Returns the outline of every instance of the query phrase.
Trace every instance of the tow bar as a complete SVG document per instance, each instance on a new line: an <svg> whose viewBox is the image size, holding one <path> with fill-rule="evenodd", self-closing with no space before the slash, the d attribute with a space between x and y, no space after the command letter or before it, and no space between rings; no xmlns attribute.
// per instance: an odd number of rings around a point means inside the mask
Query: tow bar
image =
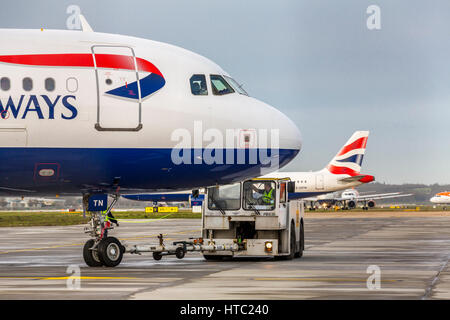
<svg viewBox="0 0 450 320"><path fill-rule="evenodd" d="M165 245L164 242L163 236L161 233L158 237L160 243L156 245L141 245L125 246L125 252L133 254L140 254L146 252L152 252L154 260L161 260L162 256L167 255L175 255L179 259L184 259L186 252L204 252L227 251L239 251L239 244L235 243L228 245L216 245L213 241L209 241L209 244L204 244L204 239L200 238L194 239L190 238L191 241L176 241L169 245Z"/></svg>

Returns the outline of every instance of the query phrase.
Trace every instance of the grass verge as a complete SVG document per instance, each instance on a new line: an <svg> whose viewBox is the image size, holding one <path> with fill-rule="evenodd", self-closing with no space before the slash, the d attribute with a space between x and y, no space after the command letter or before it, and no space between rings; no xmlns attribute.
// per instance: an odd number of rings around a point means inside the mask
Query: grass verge
<svg viewBox="0 0 450 320"><path fill-rule="evenodd" d="M58 226L73 225L87 223L88 219L83 217L83 215L79 213L59 212L29 212L24 211L20 212L0 212L0 227L7 227L30 226Z"/></svg>
<svg viewBox="0 0 450 320"><path fill-rule="evenodd" d="M88 222L89 218L84 218L81 212L32 212L22 211L20 212L0 212L0 227L40 226L61 226L83 224ZM132 211L128 212L112 212L117 219L185 219L190 218L197 219L201 219L201 213L193 213L189 211L181 211L177 213L146 213L143 211Z"/></svg>

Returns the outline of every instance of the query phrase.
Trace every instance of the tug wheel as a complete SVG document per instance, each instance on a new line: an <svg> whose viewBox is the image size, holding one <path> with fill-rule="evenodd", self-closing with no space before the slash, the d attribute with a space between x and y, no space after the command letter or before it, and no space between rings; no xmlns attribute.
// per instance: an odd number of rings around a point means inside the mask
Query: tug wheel
<svg viewBox="0 0 450 320"><path fill-rule="evenodd" d="M299 251L295 254L295 258L301 258L303 256L304 244L304 230L303 223L301 223L300 226L300 232L299 247Z"/></svg>
<svg viewBox="0 0 450 320"><path fill-rule="evenodd" d="M124 249L122 245L118 239L114 237L107 237L100 241L98 245L98 255L100 260L105 266L110 267L114 267L120 264L123 257Z"/></svg>
<svg viewBox="0 0 450 320"><path fill-rule="evenodd" d="M83 248L83 257L86 264L90 267L100 267L104 264L100 261L99 257L98 252L97 250L92 250L90 249L94 246L95 242L92 238L85 243L85 244Z"/></svg>
<svg viewBox="0 0 450 320"><path fill-rule="evenodd" d="M292 260L295 256L296 244L295 227L294 223L291 224L290 241L290 254L287 256L286 257L287 260Z"/></svg>
<svg viewBox="0 0 450 320"><path fill-rule="evenodd" d="M291 227L290 238L289 242L289 246L290 254L288 255L279 256L275 256L275 260L292 260L295 256L296 241L295 234L294 224L292 222Z"/></svg>
<svg viewBox="0 0 450 320"><path fill-rule="evenodd" d="M159 252L153 252L153 256L154 260L158 261L161 260L162 256L163 255Z"/></svg>
<svg viewBox="0 0 450 320"><path fill-rule="evenodd" d="M175 254L178 259L183 259L185 255L185 253L182 247L179 247L175 250Z"/></svg>

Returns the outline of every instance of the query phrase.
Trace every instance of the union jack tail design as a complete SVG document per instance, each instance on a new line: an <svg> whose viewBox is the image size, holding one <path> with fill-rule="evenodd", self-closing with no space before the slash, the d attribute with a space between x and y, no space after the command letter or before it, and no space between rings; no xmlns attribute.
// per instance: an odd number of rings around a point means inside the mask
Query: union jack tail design
<svg viewBox="0 0 450 320"><path fill-rule="evenodd" d="M356 131L327 166L328 171L333 174L346 174L352 176L359 175L366 147L367 141L369 135L369 131Z"/></svg>

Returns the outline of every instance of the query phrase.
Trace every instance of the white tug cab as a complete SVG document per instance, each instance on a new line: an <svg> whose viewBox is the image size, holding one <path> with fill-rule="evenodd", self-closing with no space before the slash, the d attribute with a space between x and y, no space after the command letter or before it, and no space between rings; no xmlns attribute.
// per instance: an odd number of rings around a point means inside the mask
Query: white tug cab
<svg viewBox="0 0 450 320"><path fill-rule="evenodd" d="M226 257L264 257L271 256L289 259L302 256L304 248L304 208L303 201L299 200L290 201L288 197L289 192L293 192L295 185L288 179L257 178L226 186L212 187L208 188L203 207L202 226L204 242L234 248L230 250L202 252L206 260L211 260Z"/></svg>

